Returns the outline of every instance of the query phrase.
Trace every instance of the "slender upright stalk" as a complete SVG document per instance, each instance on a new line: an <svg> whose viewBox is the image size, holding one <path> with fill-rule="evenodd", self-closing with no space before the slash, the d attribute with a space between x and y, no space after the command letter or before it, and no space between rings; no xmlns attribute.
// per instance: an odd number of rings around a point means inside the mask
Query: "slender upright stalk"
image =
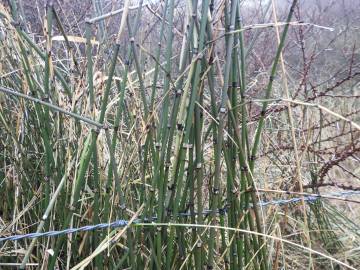
<svg viewBox="0 0 360 270"><path fill-rule="evenodd" d="M214 181L212 189L213 199L213 203L212 208L213 212L212 217L212 224L216 224L215 217L215 210L219 208L220 194L221 163L221 152L223 144L223 132L225 124L226 106L228 98L227 91L228 86L229 82L231 63L232 52L234 40L234 34L229 34L226 47L226 57L224 75L224 83L222 89L222 93L219 112L219 123L217 133L216 143L215 148L215 164ZM214 248L215 230L210 228L209 250L208 267L214 268ZM233 0L231 3L231 11L230 20L229 31L233 31L235 27L235 22L237 6L237 1Z"/></svg>

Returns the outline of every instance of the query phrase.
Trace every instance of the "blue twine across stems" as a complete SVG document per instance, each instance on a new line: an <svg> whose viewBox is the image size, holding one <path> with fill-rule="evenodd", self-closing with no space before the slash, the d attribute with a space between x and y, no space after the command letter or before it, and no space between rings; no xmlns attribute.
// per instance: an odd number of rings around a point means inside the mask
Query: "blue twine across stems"
<svg viewBox="0 0 360 270"><path fill-rule="evenodd" d="M29 239L42 237L46 237L57 236L67 234L73 234L78 232L87 231L97 230L109 228L115 228L124 227L128 225L129 221L121 219L108 223L102 223L94 225L89 225L76 228L70 228L58 231L50 231L38 233L21 234L17 235L12 235L5 237L0 238L0 242L11 241L15 241L25 239ZM302 197L297 197L289 199L283 199L268 201L262 201L258 203L259 206L280 205L278 206L290 204L297 203L303 200L308 203L312 203L320 199L326 199L326 197L338 197L340 198L355 195L360 195L360 191L344 191L342 192L337 192L331 193L324 195L310 194L312 195L305 195ZM157 217L153 217L149 219L136 219L131 223L135 224L147 222L151 222L156 221ZM178 217L188 217L194 215L198 215L199 213L182 212L184 213L179 213ZM218 210L217 209L216 213L222 215L226 214L227 210L227 206L223 208ZM212 213L212 210L205 210L200 214L205 215Z"/></svg>

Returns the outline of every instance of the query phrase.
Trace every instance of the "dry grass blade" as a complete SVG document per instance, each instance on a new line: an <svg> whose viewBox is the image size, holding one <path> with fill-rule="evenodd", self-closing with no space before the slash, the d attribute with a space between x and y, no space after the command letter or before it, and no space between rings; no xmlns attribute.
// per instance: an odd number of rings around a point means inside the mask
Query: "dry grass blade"
<svg viewBox="0 0 360 270"><path fill-rule="evenodd" d="M138 218L138 217L144 209L144 205L142 205L138 210L132 217L128 222L126 226L119 231L121 232L116 233L116 231L109 232L111 233L107 235L107 236L94 251L91 255L87 257L80 262L78 264L71 268L71 270L84 269L89 265L94 258L104 251L110 247L110 245L116 243L123 235L126 231L132 224L134 220Z"/></svg>

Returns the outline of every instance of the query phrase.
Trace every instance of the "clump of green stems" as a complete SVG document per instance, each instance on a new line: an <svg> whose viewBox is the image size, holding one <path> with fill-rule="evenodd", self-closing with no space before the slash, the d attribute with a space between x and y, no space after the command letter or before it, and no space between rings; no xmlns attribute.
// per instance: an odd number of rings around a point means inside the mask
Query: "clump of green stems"
<svg viewBox="0 0 360 270"><path fill-rule="evenodd" d="M180 43L175 28L176 0L165 0L159 6L156 22L158 32L150 50L141 42L145 32L140 27L149 6L141 0L136 7L130 7L130 1L125 1L123 10L103 15L104 1L94 1L95 17L86 19L84 32L86 40L82 47L72 44L62 24L62 19L51 0L47 2L45 15L45 45L36 44L16 20L18 16L16 1L10 1L12 17L2 14L4 21L11 29L13 37L8 40L16 57L9 57L7 65L20 71L0 80L1 90L6 96L1 98L0 116L4 125L11 120L10 110L3 107L4 102L16 106L18 127L6 124L4 142L14 142L14 151L22 158L10 162L18 173L18 188L22 195L20 201L8 195L3 209L5 219L18 216L24 224L38 224L30 227L29 231L57 230L119 219L130 219L140 206L145 205L139 218L156 217L158 223L202 224L210 227L162 226L130 226L118 243L110 243L107 250L94 257L90 265L95 269L246 269L271 269L272 261L268 247L270 241L263 236L268 230L263 211L258 205L259 196L256 191L257 157L266 120L265 114L272 91L280 55L284 48L289 27L297 1L293 0L273 60L256 130L250 130L246 97L247 83L247 57L257 39L257 35L247 44L244 37L241 0L226 0L221 7L225 28L225 35L220 39L214 28L214 0L187 0ZM47 269L66 268L77 264L93 253L108 235L114 233L106 230L88 233L14 243L26 249L25 256L18 257L23 270L29 262L46 263ZM55 29L64 38L62 51L68 60L57 60L52 39ZM116 20L120 30L116 37L116 42L108 43L107 20ZM32 197L37 199L23 215L19 211ZM222 69L219 63L219 43L223 49L224 63ZM216 214L225 204L228 208L227 215ZM100 71L104 84L98 84L95 77ZM231 231L217 230L217 226L235 228ZM209 215L200 215L205 208L213 210ZM245 234L236 229L253 231L258 234ZM190 217L178 216L183 212L191 213ZM45 250L53 249L53 255L49 256ZM175 47L175 41L181 44L179 51ZM101 45L93 42L96 36ZM4 158L12 153L4 152Z"/></svg>

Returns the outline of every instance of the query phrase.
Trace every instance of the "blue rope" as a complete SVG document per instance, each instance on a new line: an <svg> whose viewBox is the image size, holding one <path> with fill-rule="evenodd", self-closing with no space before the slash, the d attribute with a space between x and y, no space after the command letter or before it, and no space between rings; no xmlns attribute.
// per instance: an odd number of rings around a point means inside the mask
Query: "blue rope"
<svg viewBox="0 0 360 270"><path fill-rule="evenodd" d="M110 223L102 223L94 225L89 225L77 228L69 228L64 230L58 231L51 231L39 233L33 233L17 235L13 235L6 237L0 238L0 242L21 240L22 239L29 239L43 237L57 236L67 234L72 234L78 232L85 231L89 231L110 228L115 228L124 227L128 225L128 221L120 219ZM304 195L304 197L297 197L289 199L282 199L270 201L262 201L257 204L261 206L276 205L283 205L297 203L303 200L309 203L312 203L319 199L323 199L330 196L333 197L345 197L355 195L360 195L360 191L346 191L342 192L337 192L331 193L324 195ZM136 219L131 223L135 224L145 222L151 222L156 220L156 217L153 217L149 219ZM178 217L186 217L194 215L198 215L198 213L193 213L186 212L182 213L179 213ZM226 214L227 210L227 207L214 211L218 214ZM206 210L200 214L204 215L208 215L214 212L211 210Z"/></svg>
<svg viewBox="0 0 360 270"><path fill-rule="evenodd" d="M301 197L297 197L289 199L282 199L271 201L265 201L259 202L260 207L261 206L276 205L283 205L288 204L297 203L303 200L307 202L311 203L319 199L326 199L326 197L345 197L353 195L359 195L360 191L345 191L343 192L336 192L330 193L323 195L318 194L306 195L305 194L303 198Z"/></svg>

